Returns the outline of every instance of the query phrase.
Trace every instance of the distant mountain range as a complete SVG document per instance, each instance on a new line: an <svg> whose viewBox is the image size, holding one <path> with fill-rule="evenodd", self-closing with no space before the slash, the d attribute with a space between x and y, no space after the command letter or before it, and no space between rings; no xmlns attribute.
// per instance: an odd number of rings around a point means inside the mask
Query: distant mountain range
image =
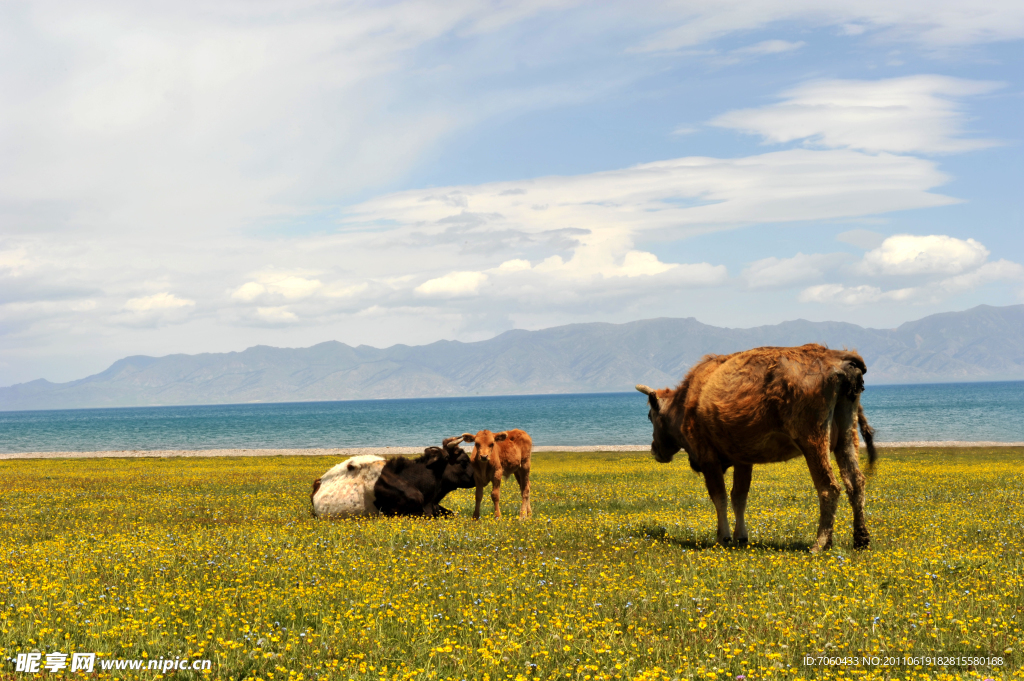
<svg viewBox="0 0 1024 681"><path fill-rule="evenodd" d="M157 357L134 356L121 359L99 374L59 385L42 379L0 389L0 410L9 410L390 398L629 391L638 381L654 386L674 385L694 362L707 353L726 353L763 345L797 345L813 342L859 350L869 366L867 381L873 384L982 381L1024 379L1024 305L993 307L984 305L962 312L937 314L887 330L870 329L847 323L794 321L748 329L718 328L691 319L662 318L622 324L595 323L566 325L537 331L512 330L484 342L441 341L422 346L398 345L383 349L332 342L296 349L256 346L241 352Z"/></svg>

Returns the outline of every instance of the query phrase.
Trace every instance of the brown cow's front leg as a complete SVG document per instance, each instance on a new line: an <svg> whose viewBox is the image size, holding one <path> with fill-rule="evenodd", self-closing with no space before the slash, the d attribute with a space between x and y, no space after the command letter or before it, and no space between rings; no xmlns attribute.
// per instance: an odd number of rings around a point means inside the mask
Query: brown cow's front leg
<svg viewBox="0 0 1024 681"><path fill-rule="evenodd" d="M716 463L703 467L703 473L705 484L716 510L718 527L717 528L717 541L723 544L727 544L732 540L727 515L727 497L723 471Z"/></svg>
<svg viewBox="0 0 1024 681"><path fill-rule="evenodd" d="M532 510L530 502L530 487L529 470L518 469L515 473L516 478L520 488L522 499L520 513L520 519L526 519L532 516Z"/></svg>
<svg viewBox="0 0 1024 681"><path fill-rule="evenodd" d="M853 544L855 549L867 548L870 543L870 536L867 528L864 507L865 477L859 468L858 459L858 444L855 432L848 428L837 444L835 453L844 486L853 511Z"/></svg>
<svg viewBox="0 0 1024 681"><path fill-rule="evenodd" d="M732 506L735 517L735 526L734 537L737 544L743 545L748 543L748 532L745 522L745 510L752 477L752 465L737 464L734 466L733 485L731 494Z"/></svg>
<svg viewBox="0 0 1024 681"><path fill-rule="evenodd" d="M500 495L501 477L498 473L492 480L492 488L491 497L494 507L494 518L501 518L499 499Z"/></svg>
<svg viewBox="0 0 1024 681"><path fill-rule="evenodd" d="M814 553L830 548L832 543L835 512L841 490L834 476L829 458L828 436L826 435L811 442L801 445L801 449L804 453L818 496L820 513L819 525L815 542L810 551Z"/></svg>

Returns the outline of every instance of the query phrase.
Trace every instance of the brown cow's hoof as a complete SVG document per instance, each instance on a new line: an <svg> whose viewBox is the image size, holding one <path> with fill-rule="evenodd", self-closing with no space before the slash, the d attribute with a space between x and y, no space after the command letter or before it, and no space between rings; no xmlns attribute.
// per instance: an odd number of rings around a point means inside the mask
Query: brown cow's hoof
<svg viewBox="0 0 1024 681"><path fill-rule="evenodd" d="M869 548L870 544L870 536L866 531L854 533L854 549L860 550Z"/></svg>

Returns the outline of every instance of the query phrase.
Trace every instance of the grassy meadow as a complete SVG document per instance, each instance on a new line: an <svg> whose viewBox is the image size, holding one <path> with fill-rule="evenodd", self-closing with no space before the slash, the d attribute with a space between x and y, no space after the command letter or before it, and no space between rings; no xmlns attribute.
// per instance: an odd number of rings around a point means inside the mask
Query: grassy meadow
<svg viewBox="0 0 1024 681"><path fill-rule="evenodd" d="M817 557L807 554L818 521L814 491L802 460L756 468L748 508L752 547L723 549L714 545L714 511L700 480L681 459L665 466L640 453L534 454L532 521L518 521L518 487L510 479L503 488L505 518L471 522L472 490L457 491L445 502L458 516L444 520L378 519L321 522L309 517L310 482L337 461L333 458L105 459L0 461L3 484L0 529L0 660L24 651L97 652L109 658L208 658L214 662L210 673L172 672L170 678L263 679L567 679L1022 678L1024 605L1024 449L883 449L876 476L869 480L867 505L873 544L868 552L851 551L851 516L845 496L840 504L834 549ZM1003 666L867 665L805 665L805 655L834 657L1002 657ZM4 661L0 678L31 678Z"/></svg>

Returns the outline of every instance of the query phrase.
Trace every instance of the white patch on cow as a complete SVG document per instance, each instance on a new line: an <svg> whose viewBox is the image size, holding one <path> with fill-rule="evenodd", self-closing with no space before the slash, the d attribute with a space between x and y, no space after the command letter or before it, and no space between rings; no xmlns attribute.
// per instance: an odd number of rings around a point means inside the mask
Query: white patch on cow
<svg viewBox="0 0 1024 681"><path fill-rule="evenodd" d="M314 514L321 518L343 518L376 515L379 511L374 504L374 485L380 476L386 460L382 457L371 455L365 455L351 458L334 466L321 477L321 485L312 500Z"/></svg>

